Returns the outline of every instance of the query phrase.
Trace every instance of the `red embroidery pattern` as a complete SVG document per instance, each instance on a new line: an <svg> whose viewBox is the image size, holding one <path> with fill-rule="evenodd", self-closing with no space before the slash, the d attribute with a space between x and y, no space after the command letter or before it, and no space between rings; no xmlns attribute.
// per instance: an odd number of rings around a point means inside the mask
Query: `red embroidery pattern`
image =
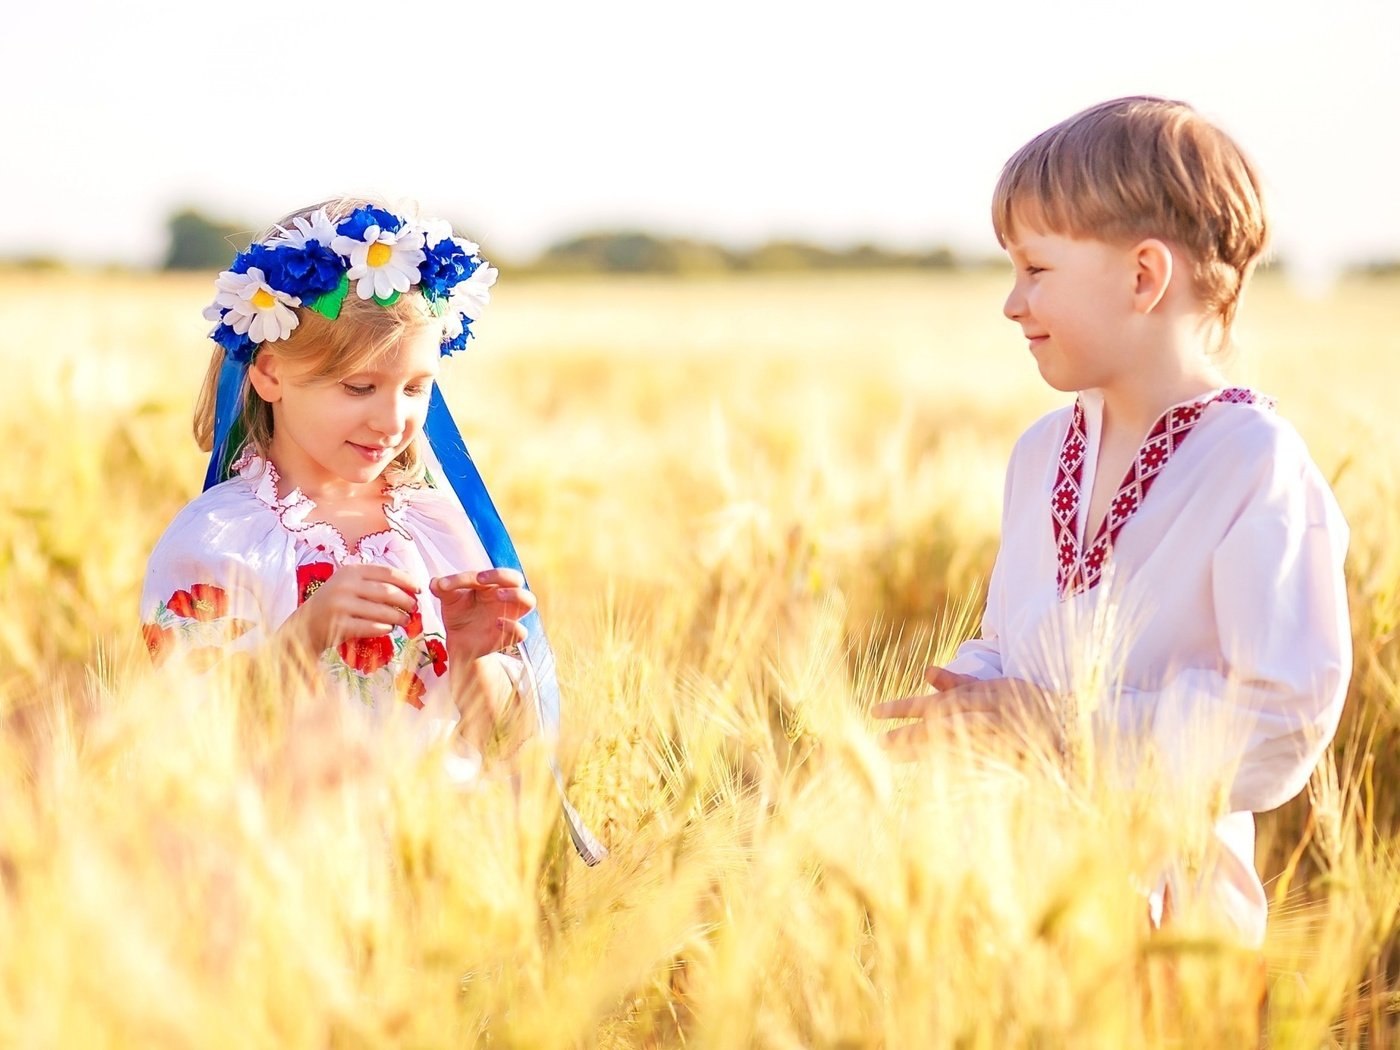
<svg viewBox="0 0 1400 1050"><path fill-rule="evenodd" d="M1100 582L1112 553L1113 546L1124 525L1139 509L1155 479L1198 422L1207 406L1212 403L1253 404L1272 410L1275 400L1245 388L1228 388L1215 395L1169 409L1152 427L1115 495L1091 545L1081 551L1077 528L1086 453L1088 445L1082 401L1077 401L1063 442L1051 502L1052 527L1057 556L1057 588L1061 601L1092 588Z"/></svg>

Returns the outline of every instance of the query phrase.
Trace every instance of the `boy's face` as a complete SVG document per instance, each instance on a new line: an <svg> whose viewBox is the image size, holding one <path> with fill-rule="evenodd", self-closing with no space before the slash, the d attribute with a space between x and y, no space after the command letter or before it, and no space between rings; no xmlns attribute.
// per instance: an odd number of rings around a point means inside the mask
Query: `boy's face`
<svg viewBox="0 0 1400 1050"><path fill-rule="evenodd" d="M1130 249L1105 242L1050 233L1022 220L1005 242L1015 269L1015 283L1003 306L1005 315L1020 325L1043 378L1054 388L1066 392L1113 386L1133 369L1132 340L1128 338L1136 276Z"/></svg>

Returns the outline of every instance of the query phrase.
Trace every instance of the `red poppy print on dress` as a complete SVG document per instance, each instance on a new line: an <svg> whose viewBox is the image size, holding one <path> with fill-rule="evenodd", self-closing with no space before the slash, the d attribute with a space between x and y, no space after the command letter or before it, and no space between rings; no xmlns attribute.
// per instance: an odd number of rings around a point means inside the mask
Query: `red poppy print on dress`
<svg viewBox="0 0 1400 1050"><path fill-rule="evenodd" d="M174 631L169 628L152 623L142 625L142 635L151 658L157 665L161 664L169 654L173 641Z"/></svg>
<svg viewBox="0 0 1400 1050"><path fill-rule="evenodd" d="M429 638L426 644L426 652L431 661L434 673L440 678L446 674L448 659L447 651L443 642L436 638Z"/></svg>
<svg viewBox="0 0 1400 1050"><path fill-rule="evenodd" d="M222 617L227 614L228 602L227 592L220 587L210 584L195 584L188 590L177 590L166 603L167 609L178 616L203 622L208 622Z"/></svg>
<svg viewBox="0 0 1400 1050"><path fill-rule="evenodd" d="M312 562L298 566L296 571L298 604L300 606L310 599L316 592L333 574L336 566L330 562Z"/></svg>
<svg viewBox="0 0 1400 1050"><path fill-rule="evenodd" d="M340 644L337 648L338 653L347 666L365 675L370 675L391 663L394 655L394 646L388 634L373 637L350 639Z"/></svg>
<svg viewBox="0 0 1400 1050"><path fill-rule="evenodd" d="M418 675L411 670L405 669L395 681L396 693L404 702L417 709L422 709L424 705L423 698L426 693L426 685Z"/></svg>

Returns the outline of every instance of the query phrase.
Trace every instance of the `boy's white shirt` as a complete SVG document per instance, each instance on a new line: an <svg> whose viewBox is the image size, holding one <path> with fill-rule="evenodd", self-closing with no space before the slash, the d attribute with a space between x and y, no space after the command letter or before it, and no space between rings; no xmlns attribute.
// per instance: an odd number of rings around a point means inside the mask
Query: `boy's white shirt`
<svg viewBox="0 0 1400 1050"><path fill-rule="evenodd" d="M1216 791L1229 799L1213 831L1221 849L1188 881L1179 867L1156 883L1151 904L1156 915L1169 882L1173 899L1217 914L1246 944L1262 943L1268 903L1253 862L1254 812L1275 808L1301 791L1336 729L1351 671L1351 643L1343 570L1349 530L1331 492L1292 426L1261 406L1210 404L1117 537L1104 583L1062 602L1058 595L1050 500L1072 405L1043 417L1018 440L1007 471L1000 547L990 584L981 637L962 645L948 669L982 679L1021 678L1066 695L1079 688L1101 754L1116 754L1129 774L1150 754L1175 804L1208 806ZM1090 390L1081 394L1089 442L1082 489L1091 490L1101 430L1102 399ZM1087 494L1079 507L1078 533L1082 550Z"/></svg>

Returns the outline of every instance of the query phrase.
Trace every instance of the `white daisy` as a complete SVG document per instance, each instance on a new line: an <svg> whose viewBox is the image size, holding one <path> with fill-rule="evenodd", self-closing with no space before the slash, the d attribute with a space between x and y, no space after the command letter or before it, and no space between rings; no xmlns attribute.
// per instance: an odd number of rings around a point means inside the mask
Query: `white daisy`
<svg viewBox="0 0 1400 1050"><path fill-rule="evenodd" d="M341 235L336 236L331 244L332 250L349 259L350 265L346 275L354 282L360 299L386 298L394 292L407 293L420 279L420 266L426 257L422 249L424 235L421 229L409 226L396 233L382 230L376 224L367 227L361 240Z"/></svg>
<svg viewBox="0 0 1400 1050"><path fill-rule="evenodd" d="M451 224L445 220L439 219L421 219L417 225L424 235L424 244L428 247L435 247L444 241L452 240L468 257L476 257L479 252L479 245L463 238L453 236Z"/></svg>
<svg viewBox="0 0 1400 1050"><path fill-rule="evenodd" d="M424 234L424 244L428 247L434 247L441 242L452 238L452 229L450 223L445 220L428 218L419 220L414 226Z"/></svg>
<svg viewBox="0 0 1400 1050"><path fill-rule="evenodd" d="M331 221L323 207L312 213L310 217L297 216L292 219L292 228L278 227L279 233L270 243L280 245L285 244L297 249L302 249L308 241L317 241L326 248L330 248L336 236L335 223Z"/></svg>
<svg viewBox="0 0 1400 1050"><path fill-rule="evenodd" d="M462 333L464 326L464 318L460 312L449 307L443 315L443 342L454 342Z"/></svg>
<svg viewBox="0 0 1400 1050"><path fill-rule="evenodd" d="M448 314L458 312L473 320L477 320L490 300L490 289L496 281L498 274L496 269L483 261L469 278L457 284L452 291L448 305Z"/></svg>
<svg viewBox="0 0 1400 1050"><path fill-rule="evenodd" d="M226 311L220 318L238 334L247 334L253 343L274 342L285 338L299 325L298 317L291 308L300 305L300 299L275 290L268 285L262 270L251 266L246 273L222 272L216 280L216 303L204 312L207 319L218 321L220 316L210 316L213 311Z"/></svg>

